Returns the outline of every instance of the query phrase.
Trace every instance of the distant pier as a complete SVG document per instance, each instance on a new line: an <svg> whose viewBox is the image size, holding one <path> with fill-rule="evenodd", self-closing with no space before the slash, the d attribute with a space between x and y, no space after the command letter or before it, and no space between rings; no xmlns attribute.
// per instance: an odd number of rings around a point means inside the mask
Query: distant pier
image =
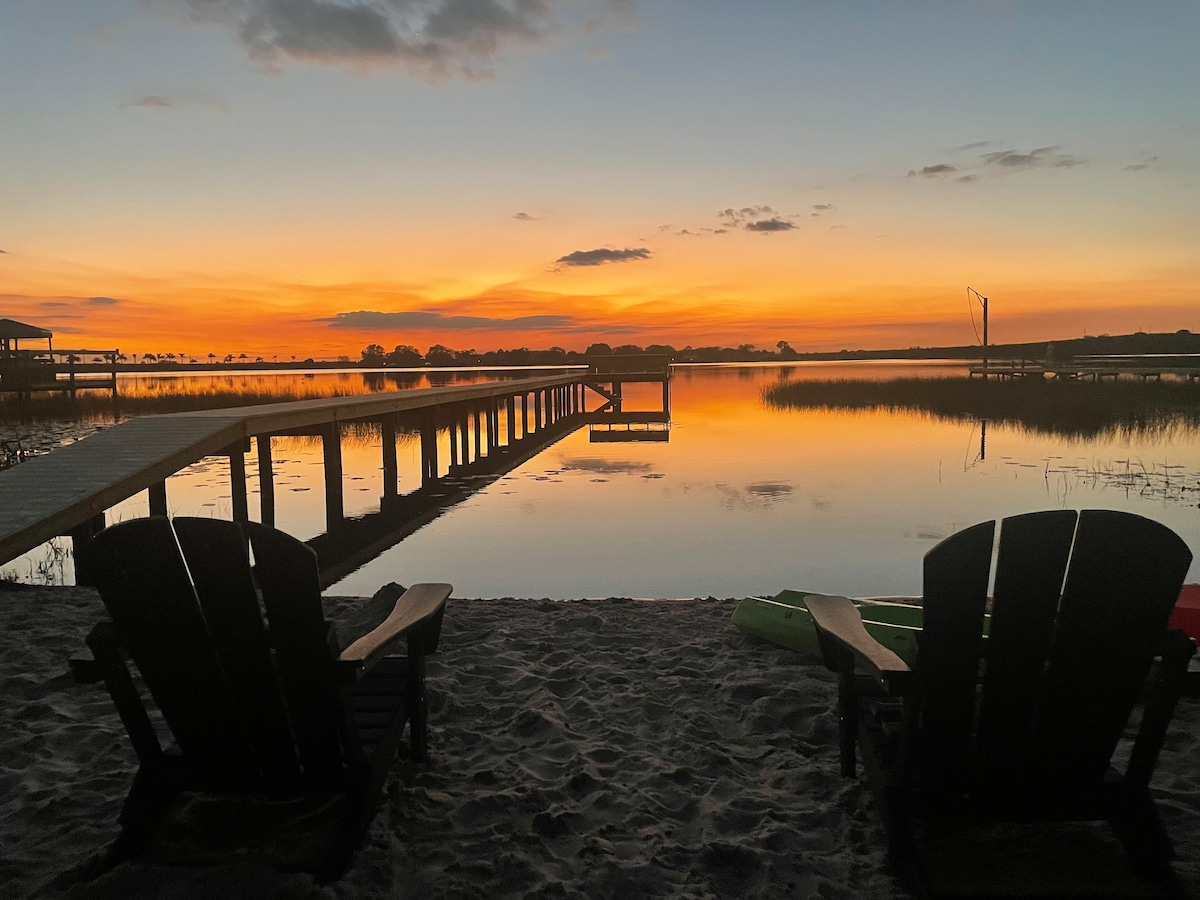
<svg viewBox="0 0 1200 900"><path fill-rule="evenodd" d="M1004 380L1028 378L1052 378L1062 380L1116 380L1121 377L1136 377L1144 381L1161 380L1165 375L1193 382L1200 379L1200 355L1190 354L1169 355L1089 356L1081 356L1059 362L1051 360L991 360L987 365L973 364L968 367L969 375Z"/></svg>

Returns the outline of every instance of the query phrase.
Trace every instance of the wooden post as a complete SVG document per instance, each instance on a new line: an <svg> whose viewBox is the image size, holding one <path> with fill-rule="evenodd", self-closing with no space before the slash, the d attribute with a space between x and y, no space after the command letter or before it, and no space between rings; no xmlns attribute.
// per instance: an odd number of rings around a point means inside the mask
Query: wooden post
<svg viewBox="0 0 1200 900"><path fill-rule="evenodd" d="M270 434L260 434L255 437L257 455L260 490L260 520L263 525L274 528L275 522L275 499L273 479L273 465Z"/></svg>
<svg viewBox="0 0 1200 900"><path fill-rule="evenodd" d="M152 485L148 489L149 511L150 516L157 516L164 517L168 516L167 507L166 481L164 480Z"/></svg>
<svg viewBox="0 0 1200 900"><path fill-rule="evenodd" d="M536 433L542 430L542 418L543 390L534 390L534 423L533 432Z"/></svg>
<svg viewBox="0 0 1200 900"><path fill-rule="evenodd" d="M398 490L398 467L396 443L396 416L388 416L381 420L383 487L383 496L385 500L396 497Z"/></svg>
<svg viewBox="0 0 1200 900"><path fill-rule="evenodd" d="M451 421L448 427L448 436L449 458L448 469L451 473L459 466L458 437L458 430L459 422L457 410L454 410Z"/></svg>
<svg viewBox="0 0 1200 900"><path fill-rule="evenodd" d="M94 536L104 529L106 524L105 513L102 512L71 529L68 533L72 543L72 551L74 559L76 584L82 586L95 586L94 574L87 565L88 555L83 552Z"/></svg>
<svg viewBox="0 0 1200 900"><path fill-rule="evenodd" d="M474 461L477 462L482 459L483 455L481 432L481 427L480 410L476 406L470 413L472 421L474 436L474 446L475 448Z"/></svg>
<svg viewBox="0 0 1200 900"><path fill-rule="evenodd" d="M509 447L515 446L516 441L516 424L515 415L516 407L515 396L510 396L506 398L505 404L507 433L507 442Z"/></svg>
<svg viewBox="0 0 1200 900"><path fill-rule="evenodd" d="M422 487L427 486L437 479L438 467L438 456L436 422L434 409L428 408L422 410L420 425L421 453L422 467Z"/></svg>
<svg viewBox="0 0 1200 900"><path fill-rule="evenodd" d="M520 398L521 416L521 439L524 440L529 434L528 407L528 393L522 393Z"/></svg>
<svg viewBox="0 0 1200 900"><path fill-rule="evenodd" d="M248 503L244 453L248 448L240 441L229 449L232 514L234 521L243 522L249 522Z"/></svg>
<svg viewBox="0 0 1200 900"><path fill-rule="evenodd" d="M332 422L323 426L322 431L326 510L326 526L328 531L332 531L340 527L344 520L342 465L340 438L340 423Z"/></svg>
<svg viewBox="0 0 1200 900"><path fill-rule="evenodd" d="M468 420L469 410L464 407L455 414L458 420L459 426L460 453L462 465L468 465L471 461L470 457L469 434L469 424Z"/></svg>

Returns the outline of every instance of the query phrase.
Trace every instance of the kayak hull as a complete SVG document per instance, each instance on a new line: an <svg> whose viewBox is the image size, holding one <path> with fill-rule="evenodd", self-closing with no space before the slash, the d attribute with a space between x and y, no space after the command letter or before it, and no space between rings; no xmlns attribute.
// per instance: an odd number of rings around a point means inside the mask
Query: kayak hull
<svg viewBox="0 0 1200 900"><path fill-rule="evenodd" d="M732 623L744 633L767 640L810 657L816 662L821 657L816 631L804 600L818 592L786 590L771 598L747 598L739 602L732 616ZM865 598L854 601L862 613L865 628L875 639L911 664L916 657L916 636L921 630L923 609L917 604L897 602L900 598Z"/></svg>

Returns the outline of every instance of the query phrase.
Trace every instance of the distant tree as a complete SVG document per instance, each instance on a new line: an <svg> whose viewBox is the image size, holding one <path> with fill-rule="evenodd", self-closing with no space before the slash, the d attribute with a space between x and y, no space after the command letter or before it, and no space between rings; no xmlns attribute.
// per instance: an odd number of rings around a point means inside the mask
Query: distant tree
<svg viewBox="0 0 1200 900"><path fill-rule="evenodd" d="M418 349L411 345L396 345L392 351L386 355L385 361L389 365L400 367L412 367L419 366L424 362L424 358Z"/></svg>
<svg viewBox="0 0 1200 900"><path fill-rule="evenodd" d="M594 355L610 355L613 351L610 345L601 342L591 344L585 352L585 355L591 356Z"/></svg>
<svg viewBox="0 0 1200 900"><path fill-rule="evenodd" d="M425 360L429 365L442 367L447 366L451 366L455 364L455 352L450 348L440 344L435 344L429 348L425 356Z"/></svg>
<svg viewBox="0 0 1200 900"><path fill-rule="evenodd" d="M223 359L223 364L231 364L234 358L233 353L228 353Z"/></svg>
<svg viewBox="0 0 1200 900"><path fill-rule="evenodd" d="M241 352L243 353L240 353L238 359L243 362L248 360L248 356L245 352Z"/></svg>
<svg viewBox="0 0 1200 900"><path fill-rule="evenodd" d="M254 359L256 363L262 363L264 362L264 358L262 356L258 356Z"/></svg>
<svg viewBox="0 0 1200 900"><path fill-rule="evenodd" d="M633 344L625 344L613 348L612 353L620 355L638 355L644 352L641 346Z"/></svg>
<svg viewBox="0 0 1200 900"><path fill-rule="evenodd" d="M384 364L386 358L384 347L377 343L371 343L361 351L361 364L371 366L380 366Z"/></svg>
<svg viewBox="0 0 1200 900"><path fill-rule="evenodd" d="M157 361L157 355L153 353L142 353L142 359L143 363L153 362Z"/></svg>
<svg viewBox="0 0 1200 900"><path fill-rule="evenodd" d="M207 356L211 365L216 359L216 355L214 352L208 352Z"/></svg>

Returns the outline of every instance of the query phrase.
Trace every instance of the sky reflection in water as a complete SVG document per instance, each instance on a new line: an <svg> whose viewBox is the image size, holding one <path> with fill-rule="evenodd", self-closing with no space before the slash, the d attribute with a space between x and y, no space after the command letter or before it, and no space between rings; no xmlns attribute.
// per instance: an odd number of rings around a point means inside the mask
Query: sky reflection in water
<svg viewBox="0 0 1200 900"><path fill-rule="evenodd" d="M1195 429L1183 428L1152 435L1070 439L990 423L982 455L980 423L943 421L922 413L768 408L761 391L781 379L958 375L955 367L882 364L779 366L680 367L673 376L671 440L664 443L590 443L587 428L577 431L472 496L328 590L334 594L370 594L385 582L450 581L459 597L665 597L770 595L788 586L856 595L920 593L921 556L941 538L978 521L1044 508L1115 508L1150 515L1176 530L1200 556L1200 447ZM320 439L274 437L277 525L304 540L325 530ZM343 436L345 511L350 517L377 510L382 488L379 430L355 426ZM209 457L168 481L169 506L173 514L230 517L227 460ZM268 376L222 383L223 390L371 393L360 372L346 376ZM403 436L398 449L402 493L419 484L419 446L415 437ZM626 409L651 409L660 399L656 386L626 389ZM110 511L110 521L148 514L144 493ZM258 518L256 454L246 455L252 518ZM1195 564L1189 580L1200 580Z"/></svg>

